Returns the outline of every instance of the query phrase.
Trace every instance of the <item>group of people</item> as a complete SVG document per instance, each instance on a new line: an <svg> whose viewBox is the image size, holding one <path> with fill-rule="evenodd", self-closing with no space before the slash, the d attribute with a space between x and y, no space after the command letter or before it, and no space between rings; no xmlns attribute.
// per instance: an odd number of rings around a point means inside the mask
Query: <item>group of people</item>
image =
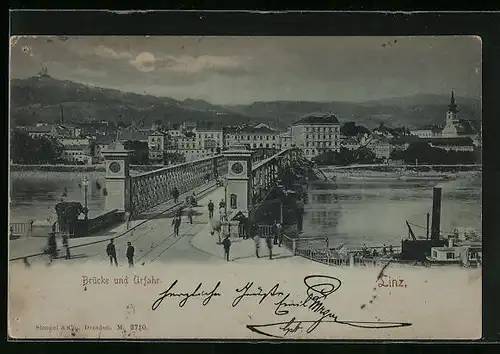
<svg viewBox="0 0 500 354"><path fill-rule="evenodd" d="M114 243L114 239L111 239L109 243L106 248L106 253L110 260L110 265L118 266L116 251L116 248ZM134 246L132 246L131 242L127 242L126 259L127 257L128 264L131 269L134 265L134 256L135 250Z"/></svg>
<svg viewBox="0 0 500 354"><path fill-rule="evenodd" d="M223 221L226 216L226 204L224 200L222 198L219 203L219 210L220 220ZM214 215L214 210L215 206L212 200L209 200L209 202L207 206L209 214L209 219L212 220Z"/></svg>
<svg viewBox="0 0 500 354"><path fill-rule="evenodd" d="M259 227L255 222L251 224L250 228L248 228L250 235L254 241L255 245L255 253L257 258L260 258L261 235L265 237L266 246L267 246L269 254L269 259L273 259L273 246L278 244L278 247L281 247L283 240L282 224L277 221L275 221L272 228L272 232L265 235L262 235L264 228ZM222 242L222 244L224 251L224 258L229 262L229 257L231 245L231 241L228 233Z"/></svg>
<svg viewBox="0 0 500 354"><path fill-rule="evenodd" d="M57 245L56 237L56 233L53 229L53 231L49 233L47 240L47 244L43 252L49 256L49 262L52 263L54 259L58 258L59 252ZM69 238L68 234L62 234L62 248L64 256L64 259L71 259L71 254L69 244Z"/></svg>
<svg viewBox="0 0 500 354"><path fill-rule="evenodd" d="M381 256L394 255L394 252L392 244L388 246L384 244L382 248L380 255L376 248L373 248L371 252L370 251L366 246L366 244L363 244L361 254L361 256L366 257L373 257L373 258Z"/></svg>

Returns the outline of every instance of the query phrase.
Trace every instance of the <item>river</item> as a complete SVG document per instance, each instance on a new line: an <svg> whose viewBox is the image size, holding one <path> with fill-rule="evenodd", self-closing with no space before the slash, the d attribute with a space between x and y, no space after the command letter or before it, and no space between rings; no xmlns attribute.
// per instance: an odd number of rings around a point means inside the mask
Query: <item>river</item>
<svg viewBox="0 0 500 354"><path fill-rule="evenodd" d="M482 219L481 202L481 176L462 177L444 182L437 180L406 181L369 178L362 180L343 179L330 183L321 182L310 184L308 190L308 202L305 206L303 226L304 236L315 236L329 237L331 246L335 246L347 241L350 246L393 244L400 245L402 239L408 237L408 229L405 220L422 227L411 227L416 236L426 237L426 213L432 214L432 204L433 186L440 185L442 189L441 229L444 234L451 233L456 228L470 228L481 230Z"/></svg>
<svg viewBox="0 0 500 354"><path fill-rule="evenodd" d="M308 202L305 206L304 223L303 228L305 236L329 236L332 246L348 241L350 246L389 244L399 245L402 238L406 238L408 234L405 220L421 226L426 226L426 212L432 213L432 190L434 185L439 184L443 187L442 202L441 228L445 231L451 231L458 227L481 229L481 176L463 177L444 182L429 180L415 182L372 178L361 180L342 179L332 183L311 183L308 190ZM55 215L54 207L62 198L66 201L84 201L84 188L79 186L84 175L90 180L88 191L89 216L93 217L103 212L105 199L103 192L105 185L104 172L85 173L73 172L10 172L10 192L11 196L10 215L12 221L43 220ZM416 236L425 236L425 229L413 227ZM61 197L66 187L68 196ZM96 181L102 186L98 189Z"/></svg>

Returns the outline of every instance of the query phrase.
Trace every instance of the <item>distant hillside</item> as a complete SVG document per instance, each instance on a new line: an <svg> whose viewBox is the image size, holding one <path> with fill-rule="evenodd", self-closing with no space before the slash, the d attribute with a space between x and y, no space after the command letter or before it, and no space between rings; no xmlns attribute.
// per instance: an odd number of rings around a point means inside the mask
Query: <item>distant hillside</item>
<svg viewBox="0 0 500 354"><path fill-rule="evenodd" d="M61 120L61 109L66 122L82 122L96 120L121 121L127 123L134 121L150 124L157 120L178 124L187 121L225 123L229 121L233 124L252 121L256 123L262 120L254 120L223 108L211 105L204 101L192 100L178 101L171 98L123 92L118 90L100 88L81 84L69 81L63 81L48 77L33 77L28 79L15 79L11 81L11 117L13 124L28 124L36 122L52 122Z"/></svg>
<svg viewBox="0 0 500 354"><path fill-rule="evenodd" d="M98 88L69 81L64 81L49 77L33 77L28 79L15 79L11 81L11 117L13 124L28 124L40 121L45 122L61 121L61 106L65 121L82 122L96 120L121 121L128 124L133 121L150 124L157 120L178 124L186 121L234 124L263 122L274 126L277 118L281 127L289 125L305 114L313 112L335 113L341 121L354 121L372 128L383 122L389 126L406 126L410 128L430 124L443 124L450 96L422 94L408 97L402 97L358 103L352 102L333 102L281 101L257 102L247 105L222 106L212 104L203 100L188 99L180 101L171 98L123 92L118 90ZM457 97L461 117L480 120L481 114L480 101Z"/></svg>
<svg viewBox="0 0 500 354"><path fill-rule="evenodd" d="M406 126L410 128L431 124L444 124L445 117L450 96L442 95L418 94L418 95L357 103L353 102L295 102L287 101L255 102L249 105L243 105L229 106L228 109L247 116L258 117L274 116L279 118L281 124L290 124L301 116L310 112L335 113L341 121L353 121L371 127L377 126L382 122L389 126ZM457 97L460 117L481 120L480 100Z"/></svg>

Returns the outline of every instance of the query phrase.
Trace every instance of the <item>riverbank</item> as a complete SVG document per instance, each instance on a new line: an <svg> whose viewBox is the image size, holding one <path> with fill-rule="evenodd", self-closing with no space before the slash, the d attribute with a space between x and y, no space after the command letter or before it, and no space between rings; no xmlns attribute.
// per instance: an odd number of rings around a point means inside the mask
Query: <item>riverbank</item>
<svg viewBox="0 0 500 354"><path fill-rule="evenodd" d="M364 178L385 179L440 179L445 180L466 177L471 177L480 176L482 171L482 165L442 165L440 166L434 165L361 165L355 165L351 166L324 166L319 169L329 178L366 179Z"/></svg>
<svg viewBox="0 0 500 354"><path fill-rule="evenodd" d="M105 164L85 165L48 165L50 164L42 165L32 165L10 164L10 172L105 172ZM164 165L130 165L131 170L137 171L138 173L152 171L164 167Z"/></svg>

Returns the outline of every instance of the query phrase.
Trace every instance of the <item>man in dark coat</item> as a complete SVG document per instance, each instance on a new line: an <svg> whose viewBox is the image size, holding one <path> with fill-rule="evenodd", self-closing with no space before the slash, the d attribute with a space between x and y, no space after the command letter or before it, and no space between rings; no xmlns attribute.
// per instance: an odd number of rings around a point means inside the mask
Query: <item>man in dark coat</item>
<svg viewBox="0 0 500 354"><path fill-rule="evenodd" d="M115 266L118 266L116 255L116 249L114 243L114 239L111 239L109 244L107 245L106 252L108 256L110 259L110 263L112 266L114 261Z"/></svg>
<svg viewBox="0 0 500 354"><path fill-rule="evenodd" d="M226 261L229 261L229 257L231 242L229 238L229 234L228 236L227 234L222 243L224 248L224 255L226 259Z"/></svg>
<svg viewBox="0 0 500 354"><path fill-rule="evenodd" d="M268 234L266 238L266 242L269 252L269 259L272 259L272 255L273 241L273 236L272 234Z"/></svg>
<svg viewBox="0 0 500 354"><path fill-rule="evenodd" d="M134 248L131 244L131 242L127 242L127 248L126 255L130 269L131 268L134 266L134 253L135 249Z"/></svg>
<svg viewBox="0 0 500 354"><path fill-rule="evenodd" d="M174 227L174 234L175 236L179 236L179 230L181 223L181 219L180 215L176 215L173 219L172 224Z"/></svg>
<svg viewBox="0 0 500 354"><path fill-rule="evenodd" d="M172 196L174 200L174 203L178 204L179 192L178 190L175 186L174 189L172 191Z"/></svg>
<svg viewBox="0 0 500 354"><path fill-rule="evenodd" d="M214 205L211 199L208 204L209 218L210 219L214 218L213 217L214 209Z"/></svg>

